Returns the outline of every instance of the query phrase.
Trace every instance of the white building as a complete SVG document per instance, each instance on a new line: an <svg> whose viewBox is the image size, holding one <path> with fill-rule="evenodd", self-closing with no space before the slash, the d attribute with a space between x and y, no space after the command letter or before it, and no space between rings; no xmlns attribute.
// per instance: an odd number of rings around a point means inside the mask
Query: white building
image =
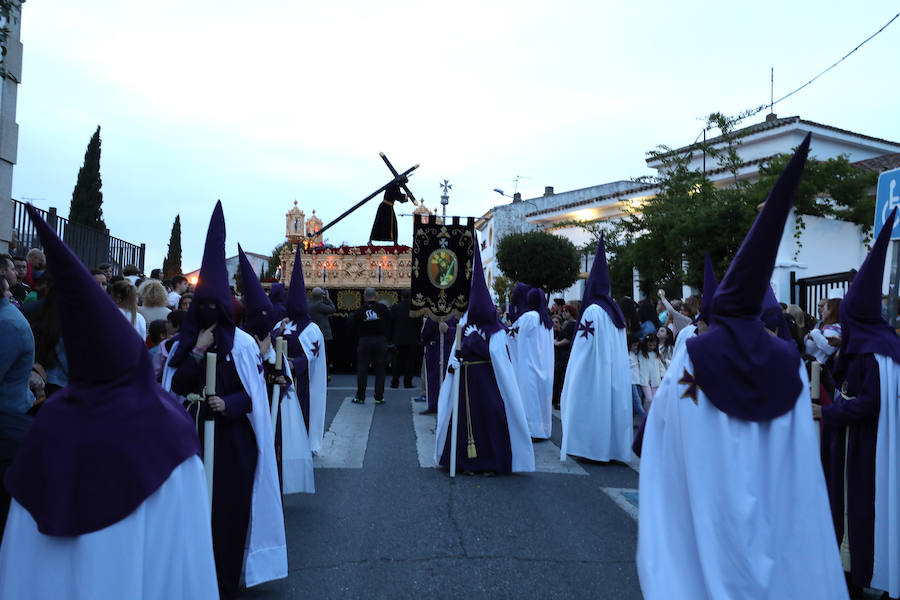
<svg viewBox="0 0 900 600"><path fill-rule="evenodd" d="M496 243L504 234L529 229L544 229L564 236L581 245L590 237L576 222L619 219L628 205L636 206L657 192L656 185L619 181L611 183L496 207L483 216L476 226L481 233L486 276L497 276L498 270L492 260ZM801 119L798 115L781 119L769 114L764 121L736 131L742 142L738 150L743 163L738 172L739 179L757 180L759 166L777 155L791 153L808 132L812 132L810 157L825 160L844 155L857 166L866 170L883 171L900 165L900 143L894 142ZM858 268L867 253L861 228L852 223L804 215L805 228L798 241L794 236L795 216L792 212L781 242L772 281L778 299L788 303L791 298L791 274L798 279L848 271ZM699 150L694 150L687 168L701 170L717 185L726 186L732 183L732 175ZM579 299L583 291L583 282L579 282L564 293L565 299ZM649 158L646 165L659 171L664 167L658 158ZM725 144L720 136L706 141L716 148ZM671 153L688 153L690 146L674 149Z"/></svg>

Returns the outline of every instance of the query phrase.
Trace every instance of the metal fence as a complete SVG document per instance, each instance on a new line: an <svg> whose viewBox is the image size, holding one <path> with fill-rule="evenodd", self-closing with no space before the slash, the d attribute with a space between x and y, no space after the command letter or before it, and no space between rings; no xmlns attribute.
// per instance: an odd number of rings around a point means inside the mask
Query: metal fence
<svg viewBox="0 0 900 600"><path fill-rule="evenodd" d="M56 207L52 207L47 211L36 209L40 214L83 263L90 268L108 262L112 267L113 274L121 274L123 266L130 264L136 265L142 273L144 271L146 244L136 245L109 235L109 230L99 230L72 223L58 215ZM24 255L30 248L42 248L41 242L25 208L25 204L13 199L14 227L18 234L18 254Z"/></svg>
<svg viewBox="0 0 900 600"><path fill-rule="evenodd" d="M849 271L813 277L796 279L795 273L791 271L791 302L798 304L807 314L817 317L817 304L820 299L843 297L856 274L856 270Z"/></svg>

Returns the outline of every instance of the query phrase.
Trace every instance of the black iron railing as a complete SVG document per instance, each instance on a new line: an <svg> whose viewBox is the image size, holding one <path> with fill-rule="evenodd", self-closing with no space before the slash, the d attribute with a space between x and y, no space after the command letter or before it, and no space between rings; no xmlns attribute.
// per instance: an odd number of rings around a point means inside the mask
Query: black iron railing
<svg viewBox="0 0 900 600"><path fill-rule="evenodd" d="M58 216L56 207L52 207L47 211L37 209L40 214L87 267L95 267L106 262L112 265L113 274L121 274L124 265L133 264L143 272L145 261L145 244L136 245L109 235L109 230L92 229L82 225L70 223L68 219ZM14 227L18 234L18 254L24 255L30 248L42 248L40 240L25 208L25 204L13 199Z"/></svg>

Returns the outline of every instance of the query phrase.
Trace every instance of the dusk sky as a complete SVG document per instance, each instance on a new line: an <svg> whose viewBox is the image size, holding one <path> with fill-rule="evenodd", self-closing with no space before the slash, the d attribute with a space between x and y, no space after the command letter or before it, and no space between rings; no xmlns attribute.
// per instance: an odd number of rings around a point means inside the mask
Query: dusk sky
<svg viewBox="0 0 900 600"><path fill-rule="evenodd" d="M18 97L19 148L12 195L67 216L73 187L91 133L101 125L104 216L112 235L148 246L145 271L162 265L174 216L181 213L184 271L199 267L205 230L216 198L222 199L228 228L227 255L235 254L238 241L247 250L267 255L284 237L284 214L295 201L327 222L391 178L377 154L383 150L399 170L421 163L409 186L431 208L439 206L440 180L451 180L450 214L478 216L506 200L491 189L518 190L528 199L552 185L559 192L650 174L644 156L659 143L676 147L694 141L710 111L734 114L768 102L770 66L775 66L775 98L800 86L875 32L900 10L896 2L559 2L335 2L195 0L144 2L97 0L85 3L28 0L22 12L23 75ZM859 51L804 90L774 107L776 112L900 142L900 92L896 64L900 51L900 18ZM379 197L327 233L330 243L365 244ZM400 217L401 243L411 239L411 217Z"/></svg>

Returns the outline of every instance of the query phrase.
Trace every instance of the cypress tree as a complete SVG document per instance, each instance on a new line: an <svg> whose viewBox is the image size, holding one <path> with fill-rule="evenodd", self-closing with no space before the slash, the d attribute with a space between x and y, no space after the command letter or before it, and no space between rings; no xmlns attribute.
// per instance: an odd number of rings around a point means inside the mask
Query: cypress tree
<svg viewBox="0 0 900 600"><path fill-rule="evenodd" d="M180 214L176 216L171 231L167 257L164 260L163 266L164 278L169 279L177 275L181 275L182 271L181 260L182 260L181 235Z"/></svg>
<svg viewBox="0 0 900 600"><path fill-rule="evenodd" d="M93 229L106 230L102 214L102 183L100 173L101 142L100 137L100 126L98 126L89 143L85 152L84 163L79 171L71 202L68 221L86 226Z"/></svg>

